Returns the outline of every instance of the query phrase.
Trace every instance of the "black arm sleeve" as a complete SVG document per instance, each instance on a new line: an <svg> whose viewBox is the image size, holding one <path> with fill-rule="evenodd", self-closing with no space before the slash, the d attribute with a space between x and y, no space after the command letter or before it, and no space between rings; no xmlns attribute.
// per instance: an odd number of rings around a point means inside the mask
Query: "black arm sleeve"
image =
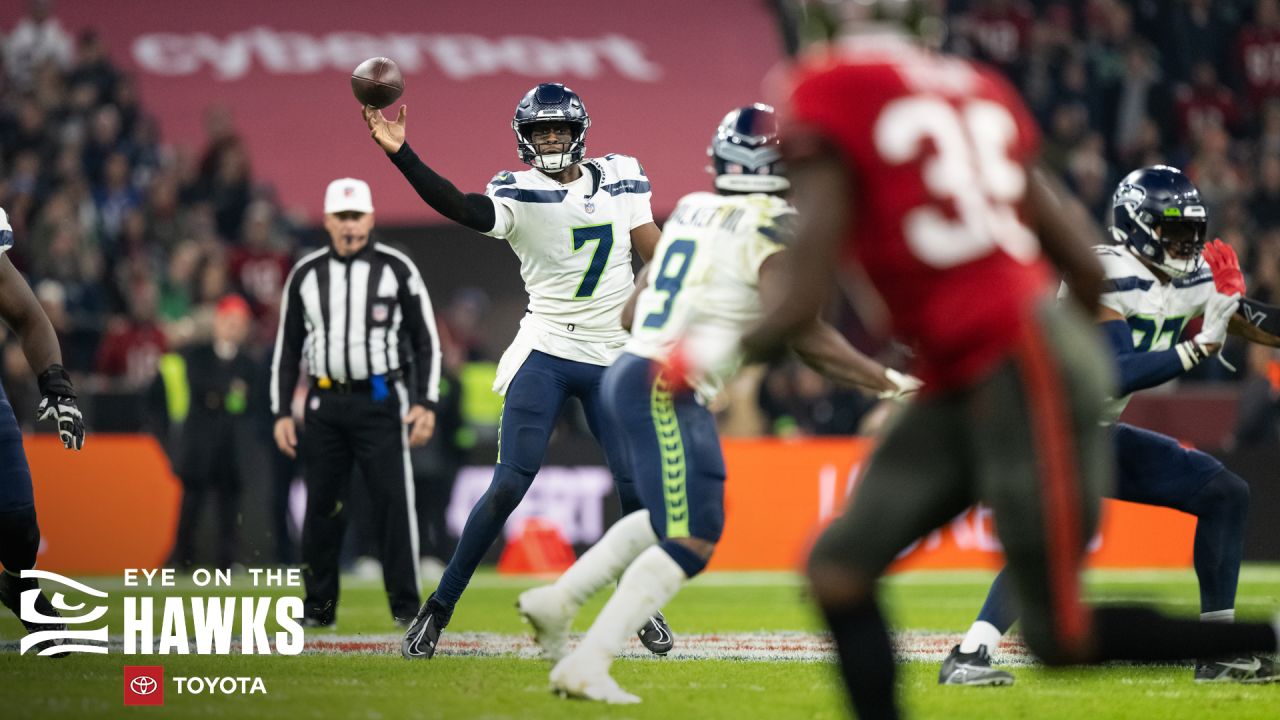
<svg viewBox="0 0 1280 720"><path fill-rule="evenodd" d="M439 387L442 355L432 305L425 285L414 268L405 266L401 280L398 299L404 315L404 324L408 331L413 349L412 367L414 374L414 402L434 411L439 401Z"/></svg>
<svg viewBox="0 0 1280 720"><path fill-rule="evenodd" d="M420 197L430 206L445 217L469 228L482 232L487 232L495 228L496 216L493 200L484 194L474 193L462 193L449 181L424 164L405 141L395 153L389 155L391 160L409 182Z"/></svg>
<svg viewBox="0 0 1280 720"><path fill-rule="evenodd" d="M303 317L303 307L299 290L301 279L300 267L295 266L286 283L279 329L272 364L271 393L271 414L278 419L290 416L294 389L298 381L301 352L306 333Z"/></svg>
<svg viewBox="0 0 1280 720"><path fill-rule="evenodd" d="M1245 321L1266 333L1280 338L1280 307L1271 306L1253 299L1246 297L1241 299L1241 303L1237 315L1241 316Z"/></svg>

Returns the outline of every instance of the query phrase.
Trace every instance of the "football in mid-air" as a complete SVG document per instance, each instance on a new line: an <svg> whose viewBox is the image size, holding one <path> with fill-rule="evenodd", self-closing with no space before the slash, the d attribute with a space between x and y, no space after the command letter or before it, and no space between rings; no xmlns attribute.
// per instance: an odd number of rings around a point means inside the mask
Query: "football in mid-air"
<svg viewBox="0 0 1280 720"><path fill-rule="evenodd" d="M352 73L351 80L352 91L362 105L369 105L380 109L389 106L400 97L404 89L404 81L400 70L394 61L385 57L373 57L359 64Z"/></svg>

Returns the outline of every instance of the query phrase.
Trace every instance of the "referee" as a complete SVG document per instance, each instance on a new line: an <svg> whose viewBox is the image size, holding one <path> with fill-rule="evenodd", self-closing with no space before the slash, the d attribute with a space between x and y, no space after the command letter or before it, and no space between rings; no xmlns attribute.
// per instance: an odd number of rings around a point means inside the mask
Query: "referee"
<svg viewBox="0 0 1280 720"><path fill-rule="evenodd" d="M331 239L329 247L308 254L294 266L286 282L272 369L271 401L276 445L289 457L296 457L299 437L289 407L304 356L311 375L305 409L302 459L308 497L302 537L302 557L306 590L304 625L323 628L334 624L339 593L338 560L346 522L344 511L353 463L358 463L375 508L375 522L380 527L384 583L394 620L407 626L420 606L418 570L418 532L409 448L424 445L433 434L441 355L431 302L418 270L405 254L368 239L375 224L370 187L360 179L340 178L327 186L324 225Z"/></svg>

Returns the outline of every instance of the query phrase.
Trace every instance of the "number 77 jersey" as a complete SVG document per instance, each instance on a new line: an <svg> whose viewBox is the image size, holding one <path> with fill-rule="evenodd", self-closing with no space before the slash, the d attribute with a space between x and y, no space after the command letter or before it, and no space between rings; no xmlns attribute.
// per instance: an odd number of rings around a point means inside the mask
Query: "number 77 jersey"
<svg viewBox="0 0 1280 720"><path fill-rule="evenodd" d="M1008 355L1034 302L1050 293L1048 266L1040 258L1039 243L1023 218L1029 166L1037 155L1039 139L1035 124L1013 89L998 74L968 61L923 50L904 37L879 35L852 39L802 59L784 77L786 97L780 104L784 153L791 163L836 152L852 179L853 194L848 200L854 220L844 241L843 262L860 264L887 304L895 336L914 346L919 364L915 370L931 393L967 385L986 374Z"/></svg>

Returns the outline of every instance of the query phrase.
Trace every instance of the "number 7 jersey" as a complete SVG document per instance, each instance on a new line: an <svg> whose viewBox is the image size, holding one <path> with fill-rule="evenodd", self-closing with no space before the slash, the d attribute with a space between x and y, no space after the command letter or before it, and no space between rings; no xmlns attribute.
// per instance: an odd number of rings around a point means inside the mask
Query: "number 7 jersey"
<svg viewBox="0 0 1280 720"><path fill-rule="evenodd" d="M650 183L636 158L613 154L583 161L581 178L563 185L537 170L498 173L490 182L485 193L495 201L496 225L487 235L507 240L520 260L520 270L529 298L528 312L540 322L542 332L572 342L614 342L617 349L627 336L620 323L621 310L635 285L631 264L631 229L653 221L650 205ZM583 357L567 344L550 337L545 341L562 347L537 347L557 357L606 365L613 360L586 349Z"/></svg>
<svg viewBox="0 0 1280 720"><path fill-rule="evenodd" d="M1010 354L1033 304L1050 293L1048 266L1040 259L1038 241L1023 220L1029 166L1036 158L1039 140L1035 124L1013 89L994 72L964 60L926 51L904 37L885 34L852 38L803 59L784 76L786 99L780 103L784 152L790 163L837 154L852 179L852 222L844 242L842 261L860 265L886 302L895 335L915 348L919 374L929 394L964 386L984 376Z"/></svg>

